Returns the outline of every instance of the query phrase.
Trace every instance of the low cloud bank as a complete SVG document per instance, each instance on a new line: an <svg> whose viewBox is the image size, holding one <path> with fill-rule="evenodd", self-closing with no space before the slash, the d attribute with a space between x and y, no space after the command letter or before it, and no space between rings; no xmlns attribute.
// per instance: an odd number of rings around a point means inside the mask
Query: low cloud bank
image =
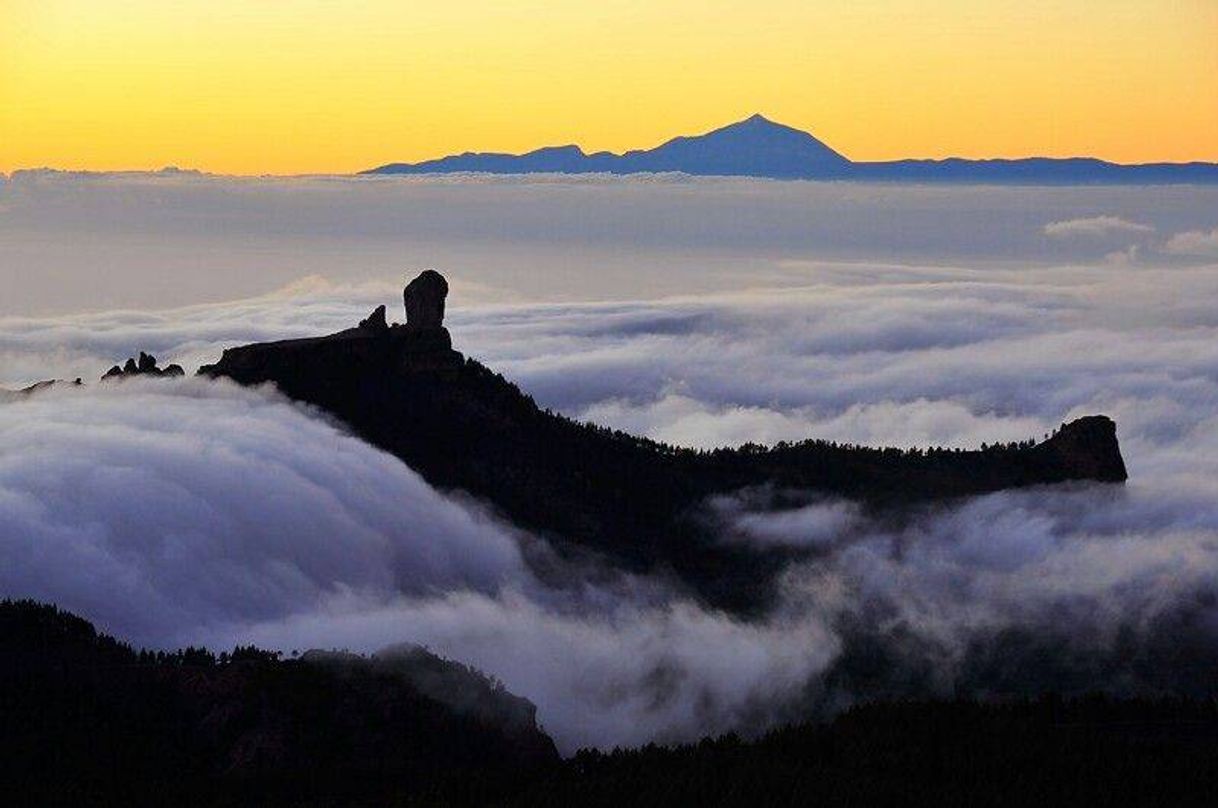
<svg viewBox="0 0 1218 808"><path fill-rule="evenodd" d="M496 298L512 273L461 272L464 262L439 263L454 285L448 322L457 347L516 381L545 407L675 443L705 447L817 437L866 444L967 446L1041 436L1066 419L1098 411L1114 416L1132 480L1122 488L1080 486L1004 493L892 518L802 492L734 491L706 505L722 541L788 560L773 612L749 622L704 609L650 579L569 568L540 582L527 562L548 548L465 499L437 493L403 465L271 394L194 379L55 389L0 405L0 593L51 599L138 643L346 647L362 651L413 640L484 669L539 704L541 719L563 749L681 739L825 713L858 698L890 694L1013 693L1048 687L1203 693L1218 662L1218 268L1203 262L1208 209L1190 189L1175 189L1152 217L1139 190L1055 191L1048 211L1034 190L904 189L879 259L841 260L796 233L842 193L845 213L822 228L876 220L875 189L778 184L766 202L776 221L705 258L682 253L668 282L715 276L680 293L637 280L668 269L662 227L646 230L632 268L594 288L556 268L597 263L577 237L529 282L568 284L541 301ZM398 310L401 281L360 283L342 275L296 283L274 294L156 312L102 311L81 317L0 317L0 387L53 377L94 379L110 364L143 349L193 370L231 344L323 333L352 325L382 302ZM755 183L657 183L638 210L621 211L640 191L626 182L369 184L311 179L305 199L330 190L338 200L380 198L392 203L366 223L356 206L326 237L351 224L363 245L380 243L405 210L440 229L440 209L469 223L456 197L485 214L527 196L534 236L564 199L607 214L598 238L608 245L679 199L694 207L677 234L692 243L760 191ZM1135 263L1100 263L1112 245L1044 238L1044 222L1085 218L1096 209L1165 234L1187 233L1171 264L1151 244ZM898 265L882 260L967 204L978 203L979 259ZM151 187L174 197L156 226L172 229L234 193L229 181L184 179L138 189L99 227L109 233L137 219ZM107 179L81 198L67 180L9 191L6 227L42 228L34 214L59 199L76 235L115 186ZM229 227L257 226L300 185L250 182ZM1005 262L1027 241L1074 244L1071 263ZM509 222L479 222L470 238L489 252L505 250ZM912 256L929 255L965 236L937 229ZM758 264L749 251L776 235L785 249ZM335 209L330 203L301 214L306 224Z"/></svg>
<svg viewBox="0 0 1218 808"><path fill-rule="evenodd" d="M1115 236L1148 240L1151 234L1130 227L1150 227L1163 234L1212 229L1218 189L1201 186L1018 187L934 186L826 182L783 182L737 178L561 176L505 177L476 176L243 178L179 174L22 172L0 187L0 316L87 310L165 308L257 296L307 275L322 274L339 283L396 282L402 269L435 266L496 291L483 300L559 301L640 299L735 290L790 277L789 260L857 262L895 261L964 266L1014 261L1027 266L1098 261L1117 246ZM1102 238L1046 238L1046 223L1102 230Z"/></svg>
<svg viewBox="0 0 1218 808"><path fill-rule="evenodd" d="M269 393L242 390L230 384L191 380L110 384L89 389L54 389L0 407L0 555L0 592L31 594L83 612L138 642L166 642L169 630L234 617L276 616L332 592L414 594L459 588L491 593L523 576L524 565L513 537L488 517L437 494L403 464Z"/></svg>

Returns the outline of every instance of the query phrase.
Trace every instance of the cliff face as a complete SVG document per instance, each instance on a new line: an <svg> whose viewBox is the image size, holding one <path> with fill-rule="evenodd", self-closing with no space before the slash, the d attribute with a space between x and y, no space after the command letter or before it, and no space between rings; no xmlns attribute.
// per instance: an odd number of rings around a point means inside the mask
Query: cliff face
<svg viewBox="0 0 1218 808"><path fill-rule="evenodd" d="M694 514L708 495L764 484L824 492L884 508L1024 486L1079 480L1118 482L1127 478L1112 421L1097 415L1066 425L1047 442L974 451L917 452L840 446L815 440L772 448L694 452L573 421L538 408L530 397L489 369L452 351L449 333L429 314L426 326L383 326L383 314L355 328L326 337L246 346L225 351L220 361L199 372L248 384L271 382L291 398L320 407L345 422L363 439L398 456L435 486L464 489L495 504L515 523L550 536L557 544L603 552L631 569L667 568L717 604L739 608L756 601L758 583L781 562L713 541Z"/></svg>
<svg viewBox="0 0 1218 808"><path fill-rule="evenodd" d="M1062 427L1056 434L1042 445L1041 451L1049 456L1049 463L1058 468L1064 479L1088 479L1106 482L1124 482L1128 477L1116 435L1116 425L1114 421L1104 416L1097 415L1080 418Z"/></svg>

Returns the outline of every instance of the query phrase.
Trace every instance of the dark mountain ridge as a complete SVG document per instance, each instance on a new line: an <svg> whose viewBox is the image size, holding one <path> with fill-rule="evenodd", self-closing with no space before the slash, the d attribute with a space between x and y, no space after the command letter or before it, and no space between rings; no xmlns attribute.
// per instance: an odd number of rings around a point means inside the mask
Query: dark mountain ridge
<svg viewBox="0 0 1218 808"><path fill-rule="evenodd" d="M674 747L656 746L606 752L586 750L506 803L521 806L702 806L751 808L755 806L994 806L1129 805L1134 806L1207 805L1218 782L1218 708L1211 699L1116 699L1094 694L1069 700L1048 694L1034 699L875 702L853 707L828 724L807 723L779 729L751 742L732 735Z"/></svg>
<svg viewBox="0 0 1218 808"><path fill-rule="evenodd" d="M198 648L174 652L135 651L76 616L33 601L0 601L0 775L4 804L16 808L131 806L518 806L837 806L930 804L956 806L1128 805L1209 805L1218 782L1218 707L1211 697L1111 698L1103 695L940 701L891 699L852 707L830 722L813 721L782 727L750 741L731 735L678 746L582 752L561 762L549 738L533 724L532 706L470 669L416 649L367 657L313 652L291 661L249 646L218 656Z"/></svg>
<svg viewBox="0 0 1218 808"><path fill-rule="evenodd" d="M391 163L361 173L371 174L483 173L500 174L557 173L596 173L620 174L676 172L700 176L741 176L777 179L847 180L894 182L1053 184L1128 183L1133 184L1218 183L1218 164L1199 162L1124 165L1086 157L1062 158L903 160L875 162L853 162L808 133L756 115L698 136L678 136L652 149L633 150L618 154L607 152L586 153L577 145L545 147L522 154L469 152L416 163Z"/></svg>
<svg viewBox="0 0 1218 808"><path fill-rule="evenodd" d="M511 522L543 534L557 545L592 550L636 571L670 570L715 605L746 611L761 602L769 575L785 563L780 553L762 553L717 541L702 507L709 496L763 485L853 499L875 512L898 513L905 508L1015 487L1075 481L1123 482L1127 476L1111 419L1093 415L1065 425L1050 439L969 451L881 449L810 440L766 448L754 445L709 451L679 448L573 420L543 409L505 378L452 349L450 333L440 325L446 283L432 272L431 305L441 311L421 326L420 304L410 300L419 278L406 290L407 325L387 325L382 307L360 326L324 337L249 345L226 350L218 363L201 368L199 373L252 385L271 382L288 397L317 406L342 420L361 438L399 457L438 488L464 490L496 505Z"/></svg>

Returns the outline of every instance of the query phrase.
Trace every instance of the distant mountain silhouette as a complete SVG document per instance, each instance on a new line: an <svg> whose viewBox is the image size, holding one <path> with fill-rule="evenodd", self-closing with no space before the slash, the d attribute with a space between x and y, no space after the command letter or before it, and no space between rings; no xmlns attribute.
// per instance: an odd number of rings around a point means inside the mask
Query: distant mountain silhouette
<svg viewBox="0 0 1218 808"><path fill-rule="evenodd" d="M904 160L884 162L853 162L810 134L757 115L701 135L676 137L651 150L634 150L619 154L607 152L585 153L577 144L542 148L521 155L472 152L416 163L391 163L362 173L369 174L486 173L497 174L564 173L602 173L617 174L677 172L701 176L743 176L780 179L829 179L898 182L930 182L1054 184L1099 183L1218 183L1218 163L1163 163L1122 165L1091 158L1067 158Z"/></svg>
<svg viewBox="0 0 1218 808"><path fill-rule="evenodd" d="M703 175L724 175L796 178L808 176L810 170L818 176L840 176L850 167L850 161L809 134L768 120L759 114L700 136L674 138L651 150L633 150L620 155L604 152L588 154L576 145L542 148L523 155L487 153L468 153L415 164L391 164L365 173L440 173L463 172L504 173L613 173L680 172Z"/></svg>

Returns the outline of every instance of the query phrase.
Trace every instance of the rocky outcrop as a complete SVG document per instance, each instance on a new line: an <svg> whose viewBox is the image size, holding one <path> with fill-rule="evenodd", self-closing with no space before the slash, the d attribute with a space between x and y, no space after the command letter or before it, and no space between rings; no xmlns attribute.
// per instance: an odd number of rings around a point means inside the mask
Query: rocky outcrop
<svg viewBox="0 0 1218 808"><path fill-rule="evenodd" d="M374 387L413 373L454 371L463 365L464 357L452 348L451 335L442 325L447 282L435 271L427 270L411 281L404 291L409 324L386 324L385 306L380 306L355 327L328 336L248 345L225 350L219 362L199 368L202 375L226 376L245 384L275 383L289 396L307 401L319 386L332 390L365 390L366 397Z"/></svg>
<svg viewBox="0 0 1218 808"><path fill-rule="evenodd" d="M417 331L396 325L382 330L358 327L324 337L256 344L226 349L217 363L200 367L200 374L214 377L225 376L245 384L275 383L290 396L306 401L319 386L334 390L355 388L376 386L398 374L431 371L449 371L461 367L464 357L452 349L450 334L443 328Z"/></svg>
<svg viewBox="0 0 1218 808"><path fill-rule="evenodd" d="M375 334L386 332L389 328L386 317L386 306L380 305L366 318L359 323L358 328Z"/></svg>
<svg viewBox="0 0 1218 808"><path fill-rule="evenodd" d="M405 287L403 295L408 327L419 329L433 329L442 327L445 313L445 300L448 293L448 285L446 279L439 273L433 270L424 270Z"/></svg>
<svg viewBox="0 0 1218 808"><path fill-rule="evenodd" d="M1105 416L1095 415L1080 418L1067 424L1063 424L1053 436L1042 444L1041 451L1054 459L1058 467L1071 478L1096 480L1106 482L1123 482L1129 477L1117 441L1115 421Z"/></svg>
<svg viewBox="0 0 1218 808"><path fill-rule="evenodd" d="M119 380L137 376L156 377L179 377L185 375L182 367L176 364L171 364L164 368L159 368L156 357L141 351L138 358L128 358L123 366L114 365L101 377L101 381L114 380Z"/></svg>

